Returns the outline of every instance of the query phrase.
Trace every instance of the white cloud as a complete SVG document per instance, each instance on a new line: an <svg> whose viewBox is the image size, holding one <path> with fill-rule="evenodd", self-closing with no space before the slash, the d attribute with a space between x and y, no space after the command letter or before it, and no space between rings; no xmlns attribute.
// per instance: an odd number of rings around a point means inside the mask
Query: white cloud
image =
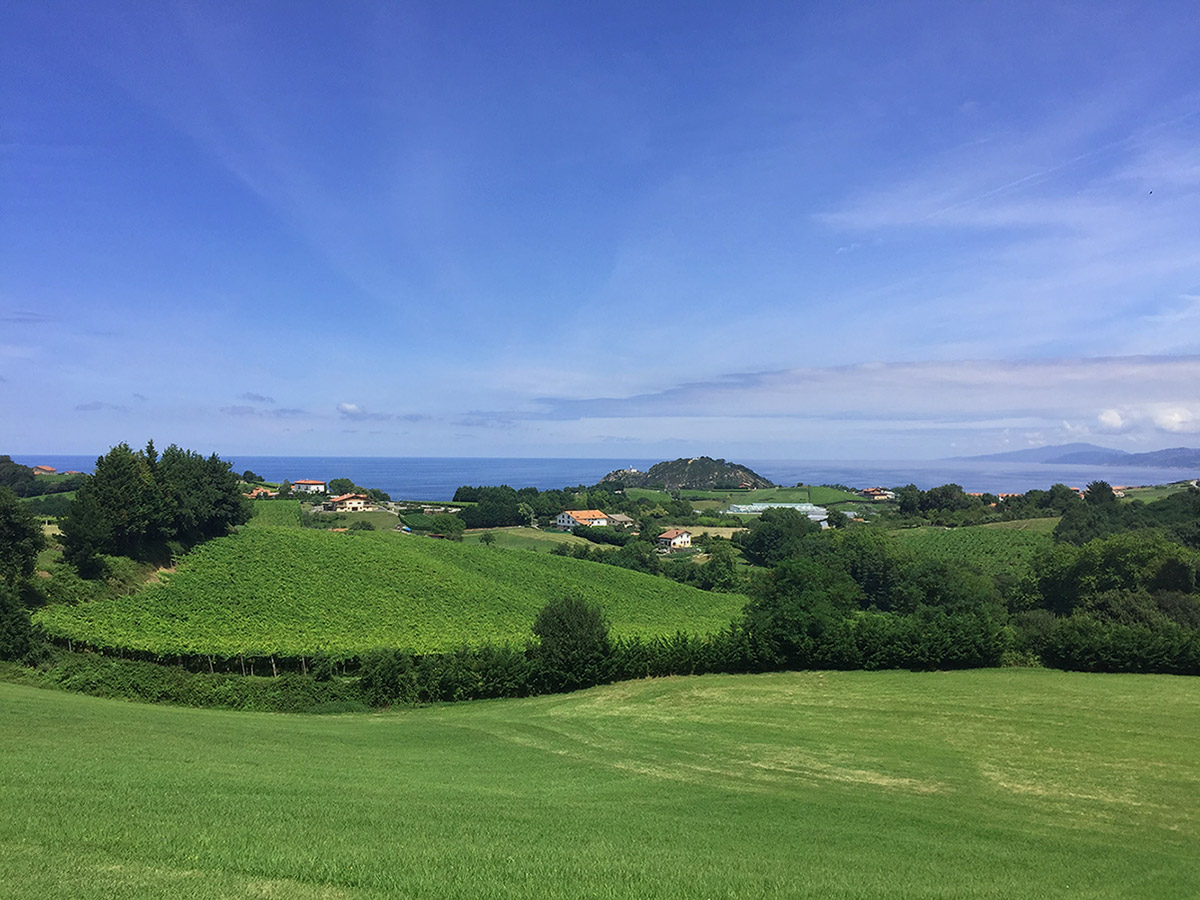
<svg viewBox="0 0 1200 900"><path fill-rule="evenodd" d="M1151 415L1156 426L1167 432L1180 433L1200 433L1200 416L1191 409L1183 406L1167 406L1157 408Z"/></svg>

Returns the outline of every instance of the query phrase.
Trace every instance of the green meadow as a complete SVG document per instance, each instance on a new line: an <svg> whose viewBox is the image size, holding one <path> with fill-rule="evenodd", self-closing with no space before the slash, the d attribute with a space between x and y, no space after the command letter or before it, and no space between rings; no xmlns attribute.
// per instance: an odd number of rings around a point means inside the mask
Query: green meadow
<svg viewBox="0 0 1200 900"><path fill-rule="evenodd" d="M517 526L474 530L463 534L463 543L480 543L484 534L491 534L495 547L520 549L544 552L548 552L559 544L597 546L583 538L570 533Z"/></svg>
<svg viewBox="0 0 1200 900"><path fill-rule="evenodd" d="M1194 680L1164 676L1103 676L1043 670L978 670L952 673L860 672L678 678L621 683L574 694L325 717L244 713L147 706L0 683L0 883L4 897L25 898L446 898L1193 898L1200 895L1200 766L1200 693Z"/></svg>

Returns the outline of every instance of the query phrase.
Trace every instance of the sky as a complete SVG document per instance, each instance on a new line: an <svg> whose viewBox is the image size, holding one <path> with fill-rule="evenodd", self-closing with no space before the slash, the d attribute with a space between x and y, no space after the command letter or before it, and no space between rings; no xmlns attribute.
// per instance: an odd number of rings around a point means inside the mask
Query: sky
<svg viewBox="0 0 1200 900"><path fill-rule="evenodd" d="M121 440L236 455L486 456L928 459L1080 441L1133 451L1200 445L1200 22L1191 3L776 3L148 2L38 2L6 3L0 22L0 453L101 453Z"/></svg>

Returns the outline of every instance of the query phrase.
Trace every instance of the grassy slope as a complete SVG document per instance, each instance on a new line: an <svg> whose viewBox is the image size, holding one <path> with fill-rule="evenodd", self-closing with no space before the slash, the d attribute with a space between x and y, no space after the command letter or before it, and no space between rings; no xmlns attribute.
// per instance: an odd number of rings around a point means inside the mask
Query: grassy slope
<svg viewBox="0 0 1200 900"><path fill-rule="evenodd" d="M1148 503L1156 501L1188 489L1191 482L1177 482L1171 484L1129 488L1125 492L1124 502L1130 502L1136 499Z"/></svg>
<svg viewBox="0 0 1200 900"><path fill-rule="evenodd" d="M1193 680L1163 676L1103 676L1035 670L951 673L796 673L750 677L718 676L625 683L573 695L338 717L299 717L150 707L0 684L0 881L8 898L314 898L770 897L781 898L1190 898L1200 895L1200 777L1193 754L1200 737L1200 695Z"/></svg>
<svg viewBox="0 0 1200 900"><path fill-rule="evenodd" d="M133 648L160 653L268 654L303 655L320 648L333 652L356 652L376 646L399 646L423 653L485 642L523 643L539 609L556 596L575 595L602 604L616 634L641 635L720 631L740 612L745 597L708 593L670 581L611 566L519 550L454 543L392 533L339 534L309 529L256 527L197 548L166 581L131 596L95 603L44 608L36 617L53 633L101 646Z"/></svg>
<svg viewBox="0 0 1200 900"><path fill-rule="evenodd" d="M479 543L482 535L490 533L495 538L495 547L512 548L548 552L558 544L600 546L595 545L583 538L567 532L558 532L526 527L505 527L473 530L464 534L464 543Z"/></svg>

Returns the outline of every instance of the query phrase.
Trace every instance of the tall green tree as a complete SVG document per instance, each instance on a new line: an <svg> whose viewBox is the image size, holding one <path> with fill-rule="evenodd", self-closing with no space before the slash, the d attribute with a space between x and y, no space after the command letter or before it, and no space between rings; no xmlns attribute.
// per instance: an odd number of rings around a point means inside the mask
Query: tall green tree
<svg viewBox="0 0 1200 900"><path fill-rule="evenodd" d="M534 660L544 686L550 690L572 690L597 684L609 679L608 663L612 650L608 623L599 606L576 597L566 597L549 602L537 615L532 630L539 640L533 652Z"/></svg>
<svg viewBox="0 0 1200 900"><path fill-rule="evenodd" d="M26 507L8 487L0 487L0 659L20 659L28 654L33 645L34 633L28 610L22 598L22 588L35 569L37 555L44 545L44 537L40 525Z"/></svg>
<svg viewBox="0 0 1200 900"><path fill-rule="evenodd" d="M136 452L123 442L98 459L94 473L79 490L62 525L64 557L88 577L102 571L101 554L124 556L142 560L166 558L170 541L187 547L227 532L230 527L246 522L251 514L251 506L241 494L238 476L215 454L207 458L172 444L160 457L151 441L143 451Z"/></svg>
<svg viewBox="0 0 1200 900"><path fill-rule="evenodd" d="M32 576L38 553L46 543L40 525L26 506L17 497L8 487L0 487L0 579L12 587L21 580Z"/></svg>

